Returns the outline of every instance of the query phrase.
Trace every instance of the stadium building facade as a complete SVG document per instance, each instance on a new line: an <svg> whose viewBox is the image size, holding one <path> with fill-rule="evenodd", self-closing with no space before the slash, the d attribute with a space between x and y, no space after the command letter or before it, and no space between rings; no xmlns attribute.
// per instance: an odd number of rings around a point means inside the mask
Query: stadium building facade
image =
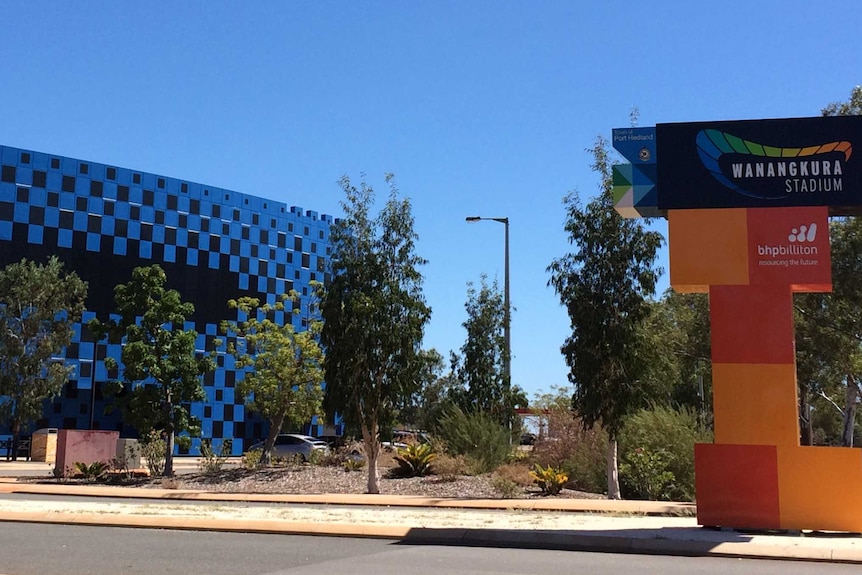
<svg viewBox="0 0 862 575"><path fill-rule="evenodd" d="M159 263L166 271L169 287L177 289L184 301L194 302L195 312L186 327L198 331L196 348L200 354L212 351L221 320L238 318L226 301L246 295L274 304L279 295L295 289L305 303L311 293L310 281L323 281L328 259L331 217L255 196L137 170L0 145L0 267L25 258L42 263L53 254L89 284L87 309L64 358L76 370L59 397L46 403L44 416L33 428L106 429L119 430L122 436L134 436L135 430L125 425L118 410L106 415L102 385L118 375L107 371L104 360L108 355L119 360L121 346L95 341L85 324L95 316L105 320L114 308L113 288L130 280L132 268ZM203 378L207 401L190 405L191 414L202 421L202 438L233 439L233 454L238 454L266 433L266 422L247 410L235 388L243 373L228 354L218 353L216 371ZM292 321L302 330L305 314L278 313L275 320ZM323 436L323 424L313 420L308 431ZM189 454L198 453L200 439L193 439Z"/></svg>

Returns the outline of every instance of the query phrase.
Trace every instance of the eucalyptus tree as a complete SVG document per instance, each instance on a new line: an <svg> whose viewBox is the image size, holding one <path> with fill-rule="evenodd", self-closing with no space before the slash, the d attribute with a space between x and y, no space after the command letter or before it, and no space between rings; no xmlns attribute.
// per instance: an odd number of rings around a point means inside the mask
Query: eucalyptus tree
<svg viewBox="0 0 862 575"><path fill-rule="evenodd" d="M606 139L599 137L592 149L593 169L601 178L600 192L583 207L576 193L569 193L564 200L566 218L564 227L573 250L552 262L548 268L551 275L550 282L569 315L572 332L561 347L569 371L568 378L574 387L572 407L588 429L598 424L608 432L607 471L608 498L620 498L618 474L617 437L627 417L652 402L654 381L651 363L655 352L655 341L644 327L651 313L651 299L661 270L656 265L657 252L663 241L659 233L647 230L642 220L623 219L613 208L611 170Z"/></svg>
<svg viewBox="0 0 862 575"><path fill-rule="evenodd" d="M187 406L191 402L202 401L206 398L202 385L202 376L214 370L214 363L209 354L195 348L197 333L194 329L185 329L185 324L195 311L191 302L182 302L179 291L166 288L167 276L159 265L133 268L131 281L115 287L115 313L120 317L103 321L95 318L88 325L98 339L108 338L113 343L123 343L121 357L124 386L119 390L119 402L127 419L143 436L153 429L165 434L165 464L163 475L173 475L173 453L176 434L183 431L198 433L200 425L191 415ZM116 371L120 367L116 359L110 356L105 359L106 368Z"/></svg>
<svg viewBox="0 0 862 575"><path fill-rule="evenodd" d="M329 277L322 299L323 327L320 340L326 350L324 408L327 414L339 413L347 426L361 432L368 461L368 493L379 493L378 461L381 428L392 424L395 418L399 399L414 392L423 363L420 350L424 327L430 317L430 308L426 305L422 290L423 278L419 268L427 262L416 254L414 223L410 201L400 198L392 176L387 174L386 180L390 187L390 196L376 218L370 214L374 201L374 190L364 182L356 188L345 175L339 182L346 197L342 203L344 218L335 223L331 231L332 250Z"/></svg>
<svg viewBox="0 0 862 575"><path fill-rule="evenodd" d="M237 368L247 368L242 379L237 385L237 390L250 410L260 413L270 424L261 459L263 465L269 464L272 449L278 434L284 427L295 428L311 421L312 417L321 413L324 353L317 340L322 326L314 311L312 302L311 321L306 321L307 329L299 331L294 327L290 314L301 298L296 291L283 295L273 304L262 304L258 298L245 297L227 302L229 307L239 311L246 320L223 322L220 327L223 334L228 335L227 352L235 356ZM275 311L287 314L284 321L276 321ZM296 307L295 314L302 312Z"/></svg>
<svg viewBox="0 0 862 575"><path fill-rule="evenodd" d="M62 262L53 256L44 265L24 259L0 269L0 420L8 423L12 432L12 458L16 458L21 432L29 423L42 416L45 400L58 396L73 372L73 367L65 365L62 356L64 347L70 344L73 336L73 325L81 319L87 294L87 285L76 273L64 271Z"/></svg>

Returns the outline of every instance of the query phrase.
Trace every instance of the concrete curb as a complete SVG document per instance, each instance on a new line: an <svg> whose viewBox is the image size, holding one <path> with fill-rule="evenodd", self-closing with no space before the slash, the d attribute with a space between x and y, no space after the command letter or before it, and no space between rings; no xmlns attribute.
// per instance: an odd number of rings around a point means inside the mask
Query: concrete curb
<svg viewBox="0 0 862 575"><path fill-rule="evenodd" d="M497 509L508 510L612 513L655 516L695 516L696 506L690 503L572 499L453 499L431 498L416 496L405 496L358 494L321 494L317 495L228 493L181 490L78 485L70 486L7 482L0 481L0 492L24 494L41 494L138 499L192 500L207 501L230 501L239 502L347 505L468 509Z"/></svg>
<svg viewBox="0 0 862 575"><path fill-rule="evenodd" d="M6 512L0 519L4 522L17 522L145 528L304 535L379 538L388 539L414 544L428 544L528 548L617 553L683 556L708 556L755 559L774 559L862 564L862 551L841 549L796 547L725 542L688 541L589 534L566 531L444 528L442 529L322 523L296 523L268 520L236 520L226 521L203 518L183 518L163 516L142 517L138 516L108 516L97 514L50 512L46 513Z"/></svg>

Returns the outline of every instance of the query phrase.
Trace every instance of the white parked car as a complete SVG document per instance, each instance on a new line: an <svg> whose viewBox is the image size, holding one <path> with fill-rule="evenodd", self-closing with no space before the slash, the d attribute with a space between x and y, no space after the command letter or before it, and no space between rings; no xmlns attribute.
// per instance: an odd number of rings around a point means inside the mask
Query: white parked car
<svg viewBox="0 0 862 575"><path fill-rule="evenodd" d="M299 454L304 461L310 461L312 452L317 451L324 455L329 453L329 445L324 441L310 436L297 434L279 434L276 438L271 454L272 457L285 458L289 458ZM261 441L251 446L249 450L263 450L265 442Z"/></svg>

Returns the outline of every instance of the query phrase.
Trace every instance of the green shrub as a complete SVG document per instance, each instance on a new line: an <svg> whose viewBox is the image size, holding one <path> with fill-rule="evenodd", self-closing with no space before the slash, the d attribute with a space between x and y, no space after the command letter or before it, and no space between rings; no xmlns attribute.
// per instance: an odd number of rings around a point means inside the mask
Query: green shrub
<svg viewBox="0 0 862 575"><path fill-rule="evenodd" d="M448 452L453 455L463 455L468 459L474 472L486 473L491 471L507 461L511 451L510 437L509 430L500 424L488 415L480 412L476 413L466 413L459 409L452 409L440 422L437 433L448 447Z"/></svg>
<svg viewBox="0 0 862 575"><path fill-rule="evenodd" d="M523 493L523 487L519 485L510 478L494 474L491 479L491 485L495 493L502 499L511 499L520 497Z"/></svg>
<svg viewBox="0 0 862 575"><path fill-rule="evenodd" d="M398 466L390 470L390 476L395 477L407 478L412 477L421 477L429 474L431 470L431 465L436 456L429 444L414 443L398 449L397 454L394 458Z"/></svg>
<svg viewBox="0 0 862 575"><path fill-rule="evenodd" d="M75 462L74 465L76 472L80 474L86 481L95 481L104 476L108 472L110 467L108 463L100 461L97 461L90 464L82 462Z"/></svg>
<svg viewBox="0 0 862 575"><path fill-rule="evenodd" d="M141 439L141 452L147 463L148 470L153 477L162 475L165 468L165 456L166 444L160 432L156 430L151 430L147 436Z"/></svg>
<svg viewBox="0 0 862 575"><path fill-rule="evenodd" d="M674 476L673 484L662 497L683 501L691 501L694 497L694 443L708 443L712 441L712 433L699 427L696 414L690 410L684 409L679 411L665 407L658 407L653 409L639 411L627 421L619 436L619 450L622 462L648 468L657 464L654 459L658 458L664 467L660 470L669 472ZM624 474L621 465L621 489L624 485L633 490L641 480L637 476L630 478ZM624 489L623 495L627 497L648 497L646 493L635 491L627 493ZM638 449L642 449L646 455L632 455ZM628 466L627 473L634 469Z"/></svg>
<svg viewBox="0 0 862 575"><path fill-rule="evenodd" d="M530 474L534 482L541 490L543 495L554 495L559 494L568 481L568 475L560 469L549 466L543 467L537 464L534 469Z"/></svg>
<svg viewBox="0 0 862 575"><path fill-rule="evenodd" d="M343 460L342 465L343 469L347 472L359 471L363 469L366 465L366 461L364 458L356 457L349 457Z"/></svg>
<svg viewBox="0 0 862 575"><path fill-rule="evenodd" d="M654 452L644 448L636 448L626 454L619 466L621 489L625 492L627 498L632 498L654 500L669 500L674 491L675 477L673 473L667 470L667 452L661 450Z"/></svg>
<svg viewBox="0 0 862 575"><path fill-rule="evenodd" d="M257 468L261 465L262 453L262 449L253 449L244 453L242 457L242 464L244 468L249 470L253 470Z"/></svg>
<svg viewBox="0 0 862 575"><path fill-rule="evenodd" d="M446 481L451 482L456 480L459 475L467 475L469 470L467 461L464 456L458 455L454 456L443 453L438 453L432 465L431 473L437 476L440 481Z"/></svg>
<svg viewBox="0 0 862 575"><path fill-rule="evenodd" d="M232 449L232 439L223 439L218 450L214 449L212 439L202 439L200 449L201 457L199 465L201 472L207 475L213 475L221 472L228 457Z"/></svg>
<svg viewBox="0 0 862 575"><path fill-rule="evenodd" d="M557 406L550 409L547 415L547 433L535 442L530 460L535 464L545 467L551 466L565 470L570 478L571 488L592 493L605 493L607 488L606 467L607 434L597 426L592 429L585 429L581 419L575 417L569 408Z"/></svg>

